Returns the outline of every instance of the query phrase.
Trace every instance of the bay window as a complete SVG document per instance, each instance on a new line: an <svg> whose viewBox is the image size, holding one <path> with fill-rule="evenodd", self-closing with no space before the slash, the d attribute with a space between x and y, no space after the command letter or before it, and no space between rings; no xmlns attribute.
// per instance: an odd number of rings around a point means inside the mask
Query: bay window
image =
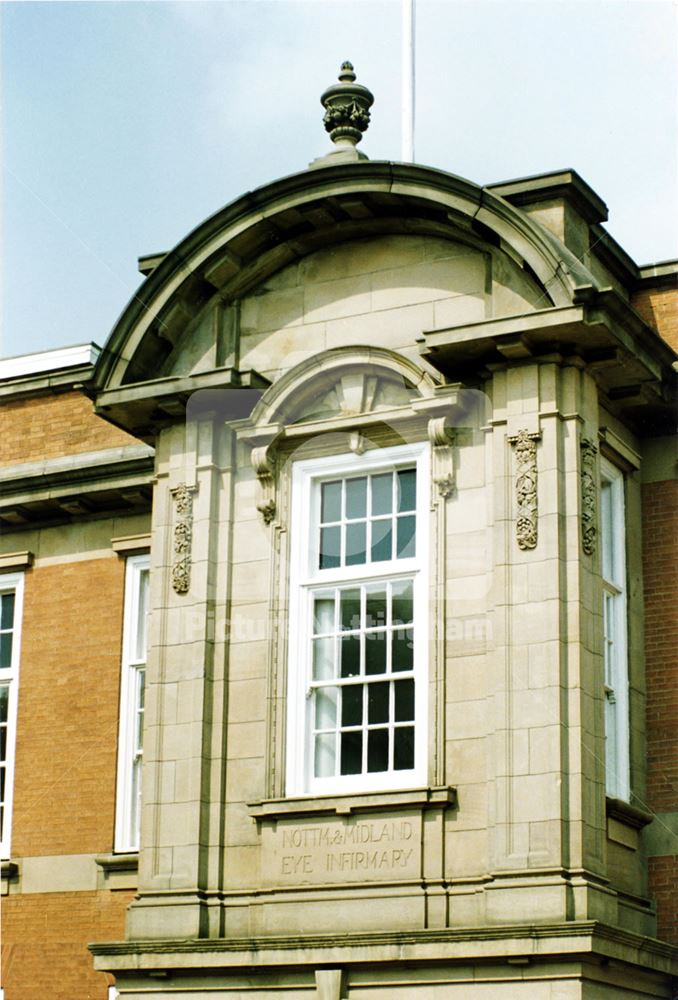
<svg viewBox="0 0 678 1000"><path fill-rule="evenodd" d="M294 463L292 500L288 712L288 794L324 794L406 787L426 782L427 631L426 626L427 571L428 450L424 445L406 446Z"/></svg>

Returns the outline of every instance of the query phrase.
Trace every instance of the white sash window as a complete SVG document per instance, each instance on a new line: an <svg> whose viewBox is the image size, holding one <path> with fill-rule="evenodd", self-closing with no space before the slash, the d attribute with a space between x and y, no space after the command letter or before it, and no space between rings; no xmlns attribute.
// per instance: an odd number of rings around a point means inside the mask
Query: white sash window
<svg viewBox="0 0 678 1000"><path fill-rule="evenodd" d="M135 851L139 849L141 798L141 773L143 753L143 725L144 717L149 578L149 556L141 555L128 558L126 567L119 733L115 851Z"/></svg>
<svg viewBox="0 0 678 1000"><path fill-rule="evenodd" d="M426 782L427 635L426 630L427 573L428 449L422 444L296 463L293 477L288 712L288 794L327 794L412 786Z"/></svg>
<svg viewBox="0 0 678 1000"><path fill-rule="evenodd" d="M23 591L23 574L3 574L0 578L0 857L9 859L10 851L17 713Z"/></svg>
<svg viewBox="0 0 678 1000"><path fill-rule="evenodd" d="M605 693L606 785L606 791L609 796L626 800L630 799L629 710L627 641L626 543L623 472L604 459L601 464L601 542L603 597Z"/></svg>

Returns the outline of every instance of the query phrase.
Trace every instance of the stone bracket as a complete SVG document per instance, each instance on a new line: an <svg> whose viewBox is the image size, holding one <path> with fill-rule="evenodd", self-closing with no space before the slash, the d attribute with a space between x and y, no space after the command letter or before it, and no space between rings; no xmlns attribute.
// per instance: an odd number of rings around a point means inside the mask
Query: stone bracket
<svg viewBox="0 0 678 1000"><path fill-rule="evenodd" d="M515 485L516 509L516 541L521 550L530 550L536 548L538 537L537 455L536 443L541 437L541 431L531 432L524 428L515 435L507 437L509 442L513 447L516 456L517 470Z"/></svg>
<svg viewBox="0 0 678 1000"><path fill-rule="evenodd" d="M432 449L432 479L437 487L438 493L443 499L448 499L454 495L456 487L455 478L453 442L454 444L454 430L448 426L448 416L432 417L428 422L428 436Z"/></svg>
<svg viewBox="0 0 678 1000"><path fill-rule="evenodd" d="M272 443L252 448L251 457L251 462L257 478L259 491L259 498L257 504L257 509L262 515L265 524L271 524L277 512L277 483L275 450Z"/></svg>

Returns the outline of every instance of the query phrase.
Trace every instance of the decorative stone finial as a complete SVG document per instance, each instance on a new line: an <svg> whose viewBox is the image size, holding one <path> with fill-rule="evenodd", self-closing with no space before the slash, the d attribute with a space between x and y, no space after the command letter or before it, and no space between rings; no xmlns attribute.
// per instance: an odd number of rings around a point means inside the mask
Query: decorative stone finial
<svg viewBox="0 0 678 1000"><path fill-rule="evenodd" d="M321 102L325 110L324 125L337 149L333 152L352 150L362 138L362 133L367 129L370 119L369 109L374 101L373 95L365 86L355 83L356 77L353 66L349 61L342 63L338 79L340 83L329 86L322 95Z"/></svg>

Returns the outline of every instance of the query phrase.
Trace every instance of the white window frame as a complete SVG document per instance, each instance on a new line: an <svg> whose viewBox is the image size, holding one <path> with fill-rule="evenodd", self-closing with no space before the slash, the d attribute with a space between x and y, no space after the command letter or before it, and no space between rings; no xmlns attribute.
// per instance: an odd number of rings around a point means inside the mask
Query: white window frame
<svg viewBox="0 0 678 1000"><path fill-rule="evenodd" d="M140 709L139 701L141 689L140 685L145 682L147 648L140 652L136 647L139 628L141 581L144 573L150 572L150 558L148 554L129 556L126 561L119 724L116 802L115 852L133 852L139 850L140 821L140 793L142 752L137 745L137 722ZM144 631L147 640L147 615Z"/></svg>
<svg viewBox="0 0 678 1000"><path fill-rule="evenodd" d="M0 669L0 685L9 687L5 772L5 790L4 815L0 843L0 857L4 860L9 859L10 855L13 806L13 796L15 761L17 721L19 675L23 613L24 574L20 573L0 575L0 593L14 593L15 597L14 605L12 655L9 667Z"/></svg>
<svg viewBox="0 0 678 1000"><path fill-rule="evenodd" d="M361 455L349 454L298 461L293 466L290 545L290 612L288 645L286 794L290 796L347 794L422 786L428 779L428 584L430 484L430 454L427 442L372 450ZM310 712L311 706L311 593L324 586L356 584L399 578L414 579L414 666L415 674L414 769L336 776L332 778L315 778L312 773ZM416 467L416 557L328 569L317 569L317 539L319 535L320 503L320 483L337 478L359 476L411 466Z"/></svg>
<svg viewBox="0 0 678 1000"><path fill-rule="evenodd" d="M626 532L623 471L605 459L601 459L601 497L600 512L601 552L601 570L603 593L603 617L605 728L606 792L608 796L629 801L631 792L630 779L630 733L629 704L627 580L626 575Z"/></svg>

